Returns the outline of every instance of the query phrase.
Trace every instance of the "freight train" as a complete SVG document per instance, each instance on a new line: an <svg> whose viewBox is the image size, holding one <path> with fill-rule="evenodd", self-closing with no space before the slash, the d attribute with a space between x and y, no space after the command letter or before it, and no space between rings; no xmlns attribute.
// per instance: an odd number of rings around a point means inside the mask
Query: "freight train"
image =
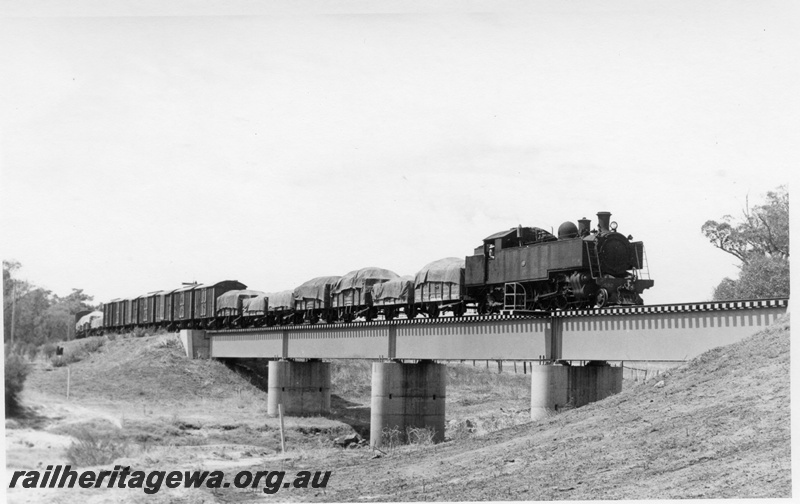
<svg viewBox="0 0 800 504"><path fill-rule="evenodd" d="M355 270L344 275L313 278L292 290L270 293L254 290L235 280L228 280L209 285L189 284L173 290L154 291L131 299L114 299L104 304L101 311L79 313L76 319L76 336L128 331L138 327L174 330L189 328L241 328L289 324L350 322L360 320L426 317L435 318L444 312L457 316L506 312L524 312L590 308L611 305L642 305L642 292L655 284L649 277L644 244L620 233L609 212L598 212L597 229L591 229L591 219L562 223L555 235L541 228L520 226L490 235L468 257L442 259L429 263L413 276L401 276L389 270L372 267Z"/></svg>

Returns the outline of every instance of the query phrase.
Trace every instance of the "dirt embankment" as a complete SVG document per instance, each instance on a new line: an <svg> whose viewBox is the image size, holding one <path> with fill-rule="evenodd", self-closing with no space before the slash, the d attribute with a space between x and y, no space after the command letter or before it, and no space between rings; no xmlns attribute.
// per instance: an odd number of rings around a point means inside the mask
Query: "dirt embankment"
<svg viewBox="0 0 800 504"><path fill-rule="evenodd" d="M369 364L333 365L333 414L327 418L290 418L286 421L288 453L281 457L278 419L266 418L266 393L218 362L185 360L174 335L119 339L106 343L70 367L70 400L66 399L66 369L38 363L27 384L24 397L35 413L29 421L6 424L7 469L41 469L42 464L70 463L71 447L89 431L112 440L121 451L115 461L95 466L104 470L121 463L143 470L240 470L333 471L326 489L286 489L270 496L270 500L313 501L435 501L785 497L791 493L789 402L789 318L735 345L716 349L644 383L632 385L612 398L536 422L526 421L529 388L526 375L501 375L463 365L450 368L447 409L449 441L438 445L417 445L385 450L383 454L365 449L345 450L332 446L333 437L366 427L369 417ZM11 502L172 502L228 502L264 499L262 491L232 489L163 489L154 496L135 489L15 490L8 495Z"/></svg>

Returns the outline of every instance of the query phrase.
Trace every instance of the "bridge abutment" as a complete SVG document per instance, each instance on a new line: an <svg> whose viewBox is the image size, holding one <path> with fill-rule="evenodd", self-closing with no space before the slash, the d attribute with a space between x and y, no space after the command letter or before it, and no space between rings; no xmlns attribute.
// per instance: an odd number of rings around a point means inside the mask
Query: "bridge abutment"
<svg viewBox="0 0 800 504"><path fill-rule="evenodd" d="M599 366L579 366L545 365L545 366L531 366L531 419L536 420L542 418L551 413L574 407L579 407L621 392L623 367Z"/></svg>
<svg viewBox="0 0 800 504"><path fill-rule="evenodd" d="M370 431L370 445L379 448L389 440L386 436L398 435L398 442L407 442L408 429L413 428L426 428L433 432L433 442L443 441L445 432L445 411L447 371L445 365L427 361L421 361L415 364L410 364L395 362L373 362Z"/></svg>
<svg viewBox="0 0 800 504"><path fill-rule="evenodd" d="M269 362L268 378L267 415L276 417L279 413L277 405L282 404L282 411L284 415L298 416L312 416L329 414L331 407L331 382L330 363L314 360L304 362L283 360L278 360Z"/></svg>
<svg viewBox="0 0 800 504"><path fill-rule="evenodd" d="M210 357L210 341L206 334L206 330L198 330L182 329L179 336L183 344L186 355L191 359L197 359L201 358L206 359Z"/></svg>

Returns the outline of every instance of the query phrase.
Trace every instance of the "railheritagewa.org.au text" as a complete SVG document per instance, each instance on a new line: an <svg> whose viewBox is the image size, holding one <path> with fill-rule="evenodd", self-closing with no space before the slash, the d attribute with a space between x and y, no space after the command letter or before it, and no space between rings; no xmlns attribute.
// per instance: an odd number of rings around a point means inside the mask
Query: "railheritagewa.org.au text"
<svg viewBox="0 0 800 504"><path fill-rule="evenodd" d="M48 465L44 471L34 470L14 471L9 484L9 488L85 488L137 488L148 494L156 494L163 488L199 488L218 489L223 488L260 489L267 494L273 494L282 489L326 488L332 471L299 471L292 476L285 471L239 471L230 480L223 471L181 471L175 470L171 471L155 470L150 471L132 470L130 466L115 466L113 470L95 470L76 471L69 465Z"/></svg>

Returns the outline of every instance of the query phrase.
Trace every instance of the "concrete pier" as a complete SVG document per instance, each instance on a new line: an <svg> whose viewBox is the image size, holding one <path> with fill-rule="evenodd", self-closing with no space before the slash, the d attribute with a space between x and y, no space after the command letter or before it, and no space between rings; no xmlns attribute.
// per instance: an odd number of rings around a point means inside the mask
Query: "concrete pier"
<svg viewBox="0 0 800 504"><path fill-rule="evenodd" d="M278 405L282 404L283 414L293 416L312 416L329 414L331 406L331 382L330 363L313 360L302 362L281 360L269 362L268 383L267 414L271 416L278 416Z"/></svg>
<svg viewBox="0 0 800 504"><path fill-rule="evenodd" d="M545 366L531 366L531 418L535 420L566 408L579 407L605 398L618 393L622 390L622 382L623 368L607 366L579 366L545 365Z"/></svg>
<svg viewBox="0 0 800 504"><path fill-rule="evenodd" d="M389 440L384 438L384 429L397 433L399 442L407 442L407 429L412 428L426 428L433 431L433 441L439 442L444 440L445 426L445 411L447 371L445 365L426 360L415 364L407 364L395 362L373 362L372 381L370 444L374 447L380 447Z"/></svg>

